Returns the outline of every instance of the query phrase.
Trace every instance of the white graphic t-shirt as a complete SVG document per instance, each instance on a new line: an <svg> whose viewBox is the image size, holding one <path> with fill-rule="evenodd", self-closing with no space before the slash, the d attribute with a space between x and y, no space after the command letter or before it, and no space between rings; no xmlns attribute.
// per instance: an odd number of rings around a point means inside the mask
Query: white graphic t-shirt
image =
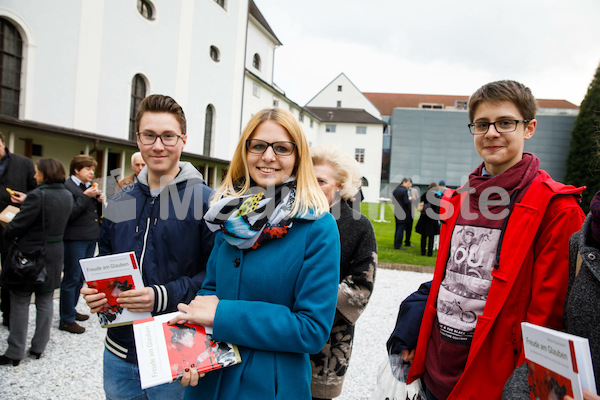
<svg viewBox="0 0 600 400"><path fill-rule="evenodd" d="M437 302L437 316L441 337L446 341L457 344L470 345L478 316L482 314L488 295L492 279L491 274L495 260L496 251L501 233L501 229L463 225L456 225L451 241L451 246L445 274L439 292Z"/></svg>

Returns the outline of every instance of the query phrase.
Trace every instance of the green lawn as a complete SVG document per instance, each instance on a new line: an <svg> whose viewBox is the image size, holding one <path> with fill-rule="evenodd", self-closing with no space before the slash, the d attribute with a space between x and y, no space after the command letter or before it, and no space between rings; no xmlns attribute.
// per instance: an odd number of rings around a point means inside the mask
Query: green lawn
<svg viewBox="0 0 600 400"><path fill-rule="evenodd" d="M420 256L420 245L421 235L415 232L414 229L418 220L419 214L417 211L414 220L411 241L412 247L407 248L407 250L395 250L393 244L394 238L395 224L392 205L386 204L385 209L385 220L390 222L374 222L380 218L380 205L375 203L361 203L361 212L368 217L373 225L377 243L378 251L378 262L417 265L434 266L437 251L434 251L433 257Z"/></svg>

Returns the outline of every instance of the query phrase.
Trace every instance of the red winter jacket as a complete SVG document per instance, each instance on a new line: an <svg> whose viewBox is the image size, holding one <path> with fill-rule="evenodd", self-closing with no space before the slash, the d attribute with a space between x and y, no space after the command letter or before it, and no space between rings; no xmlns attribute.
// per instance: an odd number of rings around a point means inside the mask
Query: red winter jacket
<svg viewBox="0 0 600 400"><path fill-rule="evenodd" d="M581 228L585 216L575 198L585 189L555 182L545 171L540 170L520 202L515 204L508 221L501 247L499 267L492 273L493 278L483 313L478 318L464 371L447 400L500 399L504 385L514 369L524 361L520 322L525 321L562 330L562 315L568 280L568 245L570 236ZM436 314L437 295L444 275L452 234L460 209L461 196L446 193L442 202L442 210L454 210L443 223L433 281L420 329L415 356L409 373L408 382L422 376L425 370L424 362L428 344Z"/></svg>

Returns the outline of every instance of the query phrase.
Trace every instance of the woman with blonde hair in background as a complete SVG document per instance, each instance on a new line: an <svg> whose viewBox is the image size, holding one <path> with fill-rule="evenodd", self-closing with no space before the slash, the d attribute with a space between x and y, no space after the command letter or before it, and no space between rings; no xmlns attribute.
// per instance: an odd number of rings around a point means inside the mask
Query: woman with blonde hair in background
<svg viewBox="0 0 600 400"><path fill-rule="evenodd" d="M313 399L331 399L340 395L350 359L353 342L355 323L367 305L373 289L377 262L377 247L373 228L369 220L359 212L349 207L347 200L351 200L360 189L361 177L357 162L350 156L331 146L316 146L311 148L311 154L317 180L328 201L331 212L336 219L341 243L340 278L338 288L336 315L328 341L318 354L311 355L312 377L311 390Z"/></svg>
<svg viewBox="0 0 600 400"><path fill-rule="evenodd" d="M238 344L242 360L240 364L199 375L192 365L183 375L181 382L186 387L185 399L310 399L311 372L309 354L318 352L325 344L331 328L335 312L339 271L339 237L334 219L328 212L329 207L315 177L306 139L296 119L290 112L279 109L264 109L252 117L242 133L226 176L205 216L206 225L217 233L214 246L207 265L207 275L199 294L189 305L179 304L180 315L170 323L186 320L212 327L214 340Z"/></svg>

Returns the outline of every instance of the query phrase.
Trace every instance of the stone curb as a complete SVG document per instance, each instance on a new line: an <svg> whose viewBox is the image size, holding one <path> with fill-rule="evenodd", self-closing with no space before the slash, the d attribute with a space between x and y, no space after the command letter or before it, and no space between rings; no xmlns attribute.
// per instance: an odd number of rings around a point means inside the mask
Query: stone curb
<svg viewBox="0 0 600 400"><path fill-rule="evenodd" d="M385 263L379 262L377 265L378 268L406 271L418 272L425 273L429 273L433 274L435 266L412 265L407 264Z"/></svg>

